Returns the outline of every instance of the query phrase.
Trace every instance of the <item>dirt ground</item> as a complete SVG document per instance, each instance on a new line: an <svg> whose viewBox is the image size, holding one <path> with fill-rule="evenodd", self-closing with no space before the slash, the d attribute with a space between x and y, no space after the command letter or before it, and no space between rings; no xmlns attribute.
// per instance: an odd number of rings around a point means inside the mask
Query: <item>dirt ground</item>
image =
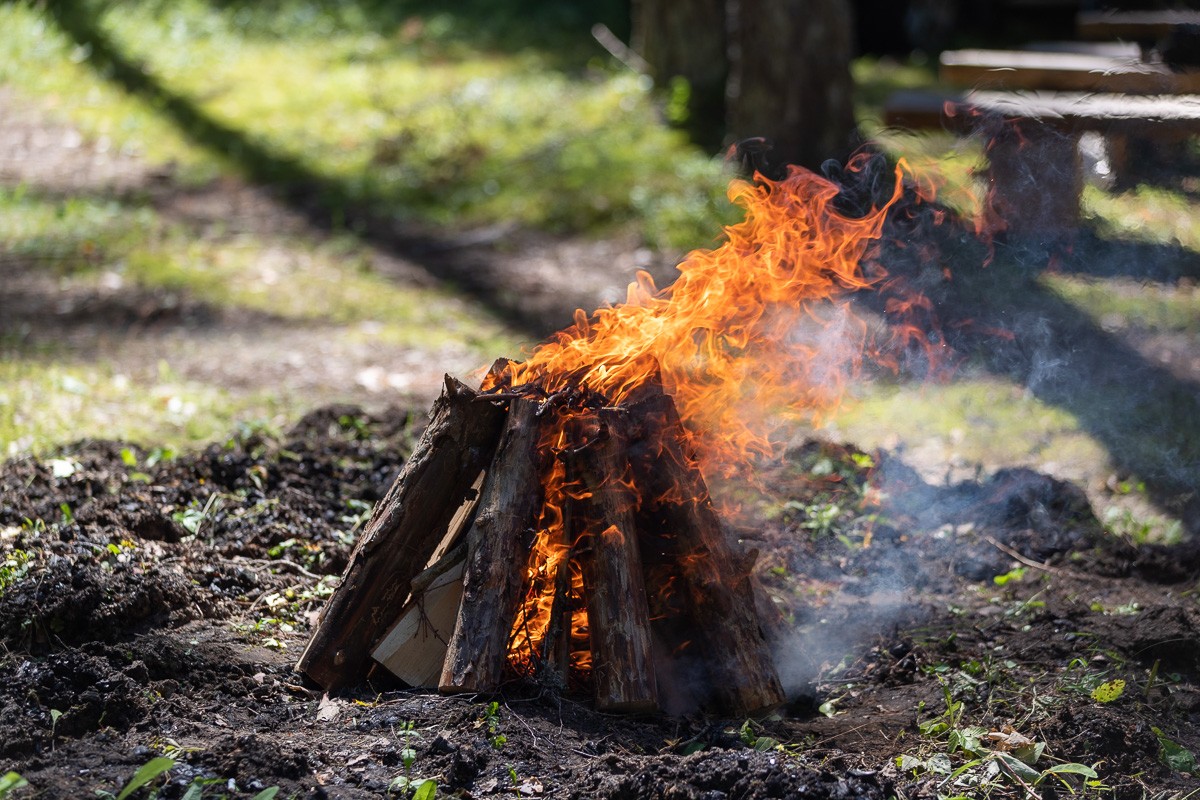
<svg viewBox="0 0 1200 800"><path fill-rule="evenodd" d="M769 627L791 702L763 720L721 719L700 713L632 718L595 713L586 697L564 697L513 681L498 698L448 697L398 686L384 676L328 698L292 670L317 613L344 565L368 510L397 475L443 372L471 369L442 353L303 348L321 333L192 304L186 297L122 292L73 296L27 270L0 290L9 323L18 315L119 363L151 364L167 356L185 376L226 386L269 385L325 402L329 385L365 404L380 397L355 378L372 364L411 365L412 405L385 411L324 405L280 438L247 428L202 451L179 456L112 442L85 442L41 460L19 458L0 467L0 774L13 770L30 783L13 797L77 798L118 792L151 759L167 755L175 764L135 797L252 797L278 786L280 797L373 797L410 794L399 779L435 779L439 794L458 797L817 798L1058 797L1073 791L1100 798L1183 797L1199 785L1186 756L1200 751L1200 548L1139 546L1106 536L1077 488L1036 473L1010 469L980 483L930 487L907 465L880 452L865 460L848 447L809 444L765 472L765 501L737 523L742 538L759 551L758 574L779 615ZM575 306L615 299L635 264L661 270L670 258L638 251L634 244L529 238L499 246L493 230L425 250L412 260L381 250L375 263L402 281L459 280L475 297L492 297L532 334L556 329ZM219 216L280 233L305 228L304 218L260 190L232 181L181 193L165 174L78 136L0 91L0 179L63 191L150 191L158 210L201 228ZM283 354L307 351L313 360L297 369ZM1079 771L1050 771L1093 768L1098 784L1086 787Z"/></svg>
<svg viewBox="0 0 1200 800"><path fill-rule="evenodd" d="M1079 490L1024 469L1002 473L985 483L933 488L881 453L873 466L844 447L809 443L770 473L767 493L788 509L833 499L854 509L830 535L819 535L800 514L740 523L745 539L760 551L757 571L780 613L771 630L791 703L763 720L721 719L701 714L633 718L596 713L584 697L564 697L513 681L498 698L448 697L400 686L384 677L327 698L292 670L323 597L343 567L367 507L389 487L424 415L416 409L371 416L351 406L316 410L280 440L250 430L196 454L154 462L154 454L103 441L66 449L57 460L14 460L0 468L0 532L8 558L0 584L0 773L15 769L31 784L14 796L81 797L119 789L151 758L165 754L177 763L153 784L160 798L180 797L199 780L207 797L248 797L275 786L283 797L402 797L396 778L434 779L444 795L648 798L1054 796L1055 779L1034 777L1056 763L1092 766L1106 790L1081 788L1077 777L1063 775L1079 791L1118 798L1184 796L1198 781L1167 766L1165 740L1188 752L1200 751L1200 615L1196 595L1200 547L1136 547L1104 535ZM1013 779L998 754L1016 733L1045 747L1031 775ZM877 489L897 498L880 521L851 498L878 496ZM1097 699L1092 693L1118 679L1126 681L1120 697ZM954 777L947 772L978 757L982 764ZM983 737L984 745L955 743L955 735Z"/></svg>

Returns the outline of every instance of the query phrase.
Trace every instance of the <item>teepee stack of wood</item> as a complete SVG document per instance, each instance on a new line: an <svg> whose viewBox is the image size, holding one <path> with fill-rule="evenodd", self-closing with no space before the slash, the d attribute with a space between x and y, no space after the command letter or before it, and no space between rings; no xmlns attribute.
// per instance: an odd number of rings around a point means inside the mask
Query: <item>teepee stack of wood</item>
<svg viewBox="0 0 1200 800"><path fill-rule="evenodd" d="M672 399L656 388L617 408L592 399L509 390L475 391L448 376L426 428L404 469L375 511L297 666L327 691L362 682L378 663L412 686L435 687L446 693L493 693L514 676L509 653L518 618L548 467L557 458L582 490L562 510L572 561L582 575L582 599L573 595L561 567L550 613L550 632L537 653L534 679L559 688L568 687L571 635L564 620L572 603L586 605L587 680L599 709L638 712L696 707L732 715L754 714L776 707L784 700L758 613L752 554L742 554L726 533L688 448ZM556 449L544 446L547 425L561 425L566 417L580 438Z"/></svg>

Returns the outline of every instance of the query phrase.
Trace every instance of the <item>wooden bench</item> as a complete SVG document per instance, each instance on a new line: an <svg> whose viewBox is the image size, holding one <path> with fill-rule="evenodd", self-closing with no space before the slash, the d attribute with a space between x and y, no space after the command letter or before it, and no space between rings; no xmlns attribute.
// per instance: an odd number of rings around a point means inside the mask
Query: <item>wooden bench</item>
<svg viewBox="0 0 1200 800"><path fill-rule="evenodd" d="M914 129L939 129L961 134L981 132L986 138L993 223L1015 234L1036 236L1061 235L1079 226L1079 197L1084 183L1077 138L1085 131L1099 131L1109 138L1113 169L1122 169L1130 137L1166 141L1200 133L1200 95L1145 95L1081 92L974 90L960 93L943 93L910 91L893 93L885 107L885 123L892 126Z"/></svg>
<svg viewBox="0 0 1200 800"><path fill-rule="evenodd" d="M1200 93L1200 70L1177 70L1161 63L1148 63L1131 56L1116 57L1073 53L968 49L942 52L939 62L939 77L948 84L978 89L1037 90L1150 94L1183 94Z"/></svg>
<svg viewBox="0 0 1200 800"><path fill-rule="evenodd" d="M1116 11L1082 12L1076 17L1076 32L1081 38L1097 40L1120 39L1141 42L1154 42L1166 38L1179 29L1200 26L1200 11L1186 11Z"/></svg>

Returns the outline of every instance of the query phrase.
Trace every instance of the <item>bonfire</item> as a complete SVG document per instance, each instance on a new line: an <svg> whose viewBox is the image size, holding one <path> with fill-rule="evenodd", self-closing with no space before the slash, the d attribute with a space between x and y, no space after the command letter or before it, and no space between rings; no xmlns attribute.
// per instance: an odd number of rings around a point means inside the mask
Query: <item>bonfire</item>
<svg viewBox="0 0 1200 800"><path fill-rule="evenodd" d="M329 689L363 678L373 658L410 684L436 686L444 692L495 692L507 678L526 678L559 688L591 690L600 709L635 711L702 707L733 714L763 713L785 700L770 657L752 561L722 525L705 476L748 476L756 458L773 452L772 427L787 419L815 422L841 399L843 383L867 350L867 327L848 310L848 294L883 282L883 270L863 271L863 260L903 189L906 165L898 165L890 199L856 218L834 209L839 186L797 166L782 181L735 182L729 194L747 213L718 249L690 253L671 287L660 290L644 272L629 287L626 302L585 314L519 362L499 359L476 391L449 377L422 440L359 542L338 592L331 598L298 668ZM814 324L837 335L805 336L799 332Z"/></svg>

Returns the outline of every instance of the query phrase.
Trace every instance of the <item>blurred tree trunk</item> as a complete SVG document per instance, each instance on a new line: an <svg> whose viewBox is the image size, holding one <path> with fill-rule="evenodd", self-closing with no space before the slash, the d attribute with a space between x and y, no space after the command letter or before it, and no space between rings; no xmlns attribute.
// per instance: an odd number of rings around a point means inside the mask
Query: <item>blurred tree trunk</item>
<svg viewBox="0 0 1200 800"><path fill-rule="evenodd" d="M727 132L735 140L761 135L773 145L767 160L773 164L795 163L815 168L828 158L844 160L858 143L853 106L853 84L849 69L853 51L853 21L848 0L737 0L736 26L729 34L731 73L728 87Z"/></svg>
<svg viewBox="0 0 1200 800"><path fill-rule="evenodd" d="M654 78L665 88L674 76L686 78L692 89L688 130L721 129L726 143L761 136L772 145L766 157L771 165L796 163L815 168L828 158L845 159L858 143L853 110L853 85L849 67L854 48L852 10L847 0L634 0L634 45L649 64ZM696 137L700 143L712 146L719 137Z"/></svg>
<svg viewBox="0 0 1200 800"><path fill-rule="evenodd" d="M725 136L725 93L728 78L726 0L633 0L632 17L632 46L648 64L652 75L661 88L670 91L673 79L683 78L687 84L686 117L678 122L698 144L711 149L720 148Z"/></svg>

